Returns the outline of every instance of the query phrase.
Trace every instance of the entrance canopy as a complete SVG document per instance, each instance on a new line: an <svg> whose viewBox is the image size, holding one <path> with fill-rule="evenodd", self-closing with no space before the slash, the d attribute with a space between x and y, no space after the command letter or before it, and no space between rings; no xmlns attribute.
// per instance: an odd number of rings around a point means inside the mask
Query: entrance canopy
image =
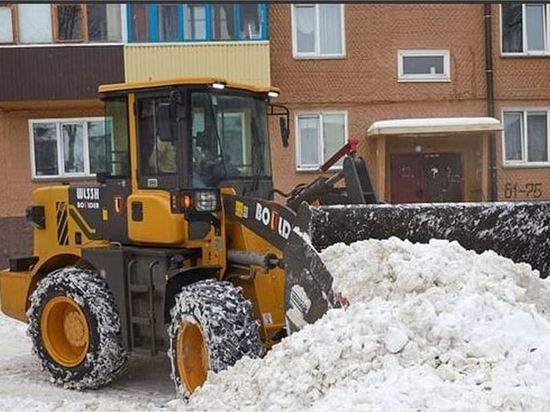
<svg viewBox="0 0 550 412"><path fill-rule="evenodd" d="M424 118L398 119L378 121L374 122L369 128L367 132L369 136L416 135L427 135L457 133L470 133L496 131L501 131L503 127L499 120L491 117L447 117L445 118Z"/></svg>

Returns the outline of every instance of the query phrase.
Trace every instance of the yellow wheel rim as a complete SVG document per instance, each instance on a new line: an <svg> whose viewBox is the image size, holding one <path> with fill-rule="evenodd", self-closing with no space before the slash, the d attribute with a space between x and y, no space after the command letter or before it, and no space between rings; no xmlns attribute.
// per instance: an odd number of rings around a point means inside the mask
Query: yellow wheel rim
<svg viewBox="0 0 550 412"><path fill-rule="evenodd" d="M81 307L71 298L64 296L58 296L48 301L44 307L40 321L40 330L43 346L51 358L57 363L65 367L74 367L81 363L85 358L89 348L90 340L89 325L86 317Z"/></svg>
<svg viewBox="0 0 550 412"><path fill-rule="evenodd" d="M185 320L181 322L177 337L176 350L177 366L178 372L181 382L189 392L193 392L196 388L201 386L206 380L209 365L207 347L204 336L198 323L189 320Z"/></svg>

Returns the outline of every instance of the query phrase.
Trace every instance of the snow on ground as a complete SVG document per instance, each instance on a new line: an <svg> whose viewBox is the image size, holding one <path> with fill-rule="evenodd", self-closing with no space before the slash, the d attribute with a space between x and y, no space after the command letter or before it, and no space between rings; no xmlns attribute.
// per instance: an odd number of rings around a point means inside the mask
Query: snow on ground
<svg viewBox="0 0 550 412"><path fill-rule="evenodd" d="M427 245L410 243L393 238L384 241L370 240L347 246L338 243L324 251L322 257L335 278L335 286L353 303L345 310L332 310L321 320L284 340L260 360L243 359L227 371L211 375L207 384L193 396L188 404L174 399L166 358L133 360L127 373L108 388L85 392L68 391L51 385L31 354L24 326L0 315L0 410L174 410L321 411L344 410L370 411L431 410L442 411L545 410L550 397L550 283L539 279L528 265L513 263L490 252L479 255L447 241L433 241Z"/></svg>
<svg viewBox="0 0 550 412"><path fill-rule="evenodd" d="M545 410L550 399L550 307L548 303L550 285L524 264L515 264L490 252L479 255L447 241L432 241L429 245L413 244L393 238L388 240L368 240L350 245L336 244L324 251L322 257L335 278L335 286L352 302L347 310L332 310L321 320L284 340L262 360L244 359L231 369L210 377L206 385L192 398L189 406L199 409L296 410L327 411L339 410L376 411L425 410L444 411Z"/></svg>
<svg viewBox="0 0 550 412"><path fill-rule="evenodd" d="M169 410L174 408L165 408L174 397L174 387L169 377L170 368L166 357L157 357L150 359L132 359L126 373L109 387L83 392L63 389L50 383L48 374L40 370L38 362L32 353L30 340L26 335L26 325L0 314L0 411L88 411Z"/></svg>

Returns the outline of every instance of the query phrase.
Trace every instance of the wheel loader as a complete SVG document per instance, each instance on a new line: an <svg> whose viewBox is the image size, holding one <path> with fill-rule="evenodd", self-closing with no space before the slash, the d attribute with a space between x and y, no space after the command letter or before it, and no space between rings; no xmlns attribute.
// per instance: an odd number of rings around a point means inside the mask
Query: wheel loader
<svg viewBox="0 0 550 412"><path fill-rule="evenodd" d="M56 383L72 389L95 388L109 383L124 370L129 355L169 354L176 391L185 399L204 383L209 371L219 372L244 356L258 357L287 335L320 318L328 309L340 306L343 298L332 290L332 278L319 256L319 251L333 243L396 236L423 242L433 237L457 239L465 246L479 251L493 249L506 256L531 263L544 274L548 274L549 204L498 204L392 205L378 204L364 160L356 154L356 142L350 141L322 166L319 177L285 194L273 187L268 129L270 115L278 118L283 145L289 145L289 110L272 101L280 92L275 88L232 83L219 78L200 78L103 85L99 90L105 105L106 165L94 184L62 184L36 189L25 217L33 227L34 255L9 258L9 269L0 272L1 310L8 316L29 324L28 331L38 360ZM285 202L273 201L275 193L287 198Z"/></svg>

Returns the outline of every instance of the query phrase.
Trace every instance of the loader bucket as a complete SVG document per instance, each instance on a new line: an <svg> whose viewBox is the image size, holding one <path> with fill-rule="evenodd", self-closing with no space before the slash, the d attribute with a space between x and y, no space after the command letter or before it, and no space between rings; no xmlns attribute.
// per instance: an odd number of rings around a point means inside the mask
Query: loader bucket
<svg viewBox="0 0 550 412"><path fill-rule="evenodd" d="M398 205L356 205L311 207L305 204L301 206L296 217L295 228L285 249L286 277L285 301L287 305L287 327L291 333L305 324L314 322L330 308L339 304L332 288L333 279L319 256L319 252L333 244L341 242L348 244L364 239L384 239L394 236L414 242L427 242L431 239L444 239L457 241L464 247L480 253L487 250L492 250L516 262L529 263L544 278L550 275L550 202L516 203L492 203L412 204Z"/></svg>

